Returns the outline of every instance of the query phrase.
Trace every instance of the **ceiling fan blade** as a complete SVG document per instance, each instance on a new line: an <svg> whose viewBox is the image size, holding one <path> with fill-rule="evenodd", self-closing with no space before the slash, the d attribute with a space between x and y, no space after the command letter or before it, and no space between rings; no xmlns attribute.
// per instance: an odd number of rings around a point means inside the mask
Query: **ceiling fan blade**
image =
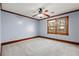
<svg viewBox="0 0 79 59"><path fill-rule="evenodd" d="M45 16L50 17L50 15L44 13Z"/></svg>
<svg viewBox="0 0 79 59"><path fill-rule="evenodd" d="M32 13L37 13L39 10L39 8L35 9L34 10L33 8Z"/></svg>
<svg viewBox="0 0 79 59"><path fill-rule="evenodd" d="M48 10L44 10L45 13L48 13Z"/></svg>
<svg viewBox="0 0 79 59"><path fill-rule="evenodd" d="M34 17L38 15L39 14L36 14L31 17Z"/></svg>
<svg viewBox="0 0 79 59"><path fill-rule="evenodd" d="M36 11L32 10L32 13L37 13L38 11L39 10L34 10Z"/></svg>

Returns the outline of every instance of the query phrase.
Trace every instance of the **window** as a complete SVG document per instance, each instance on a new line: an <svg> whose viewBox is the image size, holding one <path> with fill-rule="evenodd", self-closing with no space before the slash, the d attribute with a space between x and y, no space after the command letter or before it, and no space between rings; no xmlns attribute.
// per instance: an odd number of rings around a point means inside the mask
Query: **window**
<svg viewBox="0 0 79 59"><path fill-rule="evenodd" d="M68 16L64 17L62 17L54 19L49 20L47 21L48 27L47 26L48 30L48 34L57 34L68 35Z"/></svg>

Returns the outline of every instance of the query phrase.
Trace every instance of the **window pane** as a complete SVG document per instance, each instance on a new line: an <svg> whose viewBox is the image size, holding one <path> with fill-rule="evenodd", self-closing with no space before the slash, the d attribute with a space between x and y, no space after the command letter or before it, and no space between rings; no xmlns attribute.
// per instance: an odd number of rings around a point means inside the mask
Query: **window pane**
<svg viewBox="0 0 79 59"><path fill-rule="evenodd" d="M66 18L60 18L56 20L58 21L58 25L65 25L66 23Z"/></svg>
<svg viewBox="0 0 79 59"><path fill-rule="evenodd" d="M50 21L49 22L49 32L55 32L55 31L56 27L55 29L56 24L55 26L56 22L56 20L52 20Z"/></svg>
<svg viewBox="0 0 79 59"><path fill-rule="evenodd" d="M63 17L55 19L48 21L48 33L51 34L57 34L68 35L68 16L64 17Z"/></svg>
<svg viewBox="0 0 79 59"><path fill-rule="evenodd" d="M58 22L57 25L58 23L57 28L57 32L66 32L66 18L64 17L65 18L60 18L56 21Z"/></svg>

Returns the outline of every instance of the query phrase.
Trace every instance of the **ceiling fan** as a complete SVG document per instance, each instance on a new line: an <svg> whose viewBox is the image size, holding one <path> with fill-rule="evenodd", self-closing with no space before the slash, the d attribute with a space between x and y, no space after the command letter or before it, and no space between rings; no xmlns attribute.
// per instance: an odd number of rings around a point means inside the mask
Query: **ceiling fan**
<svg viewBox="0 0 79 59"><path fill-rule="evenodd" d="M31 17L39 16L41 18L44 16L48 16L46 17L50 18L50 15L48 13L49 11L46 9L45 11L44 8L39 8L33 13L37 13L35 14ZM53 13L55 12L50 12L52 13Z"/></svg>

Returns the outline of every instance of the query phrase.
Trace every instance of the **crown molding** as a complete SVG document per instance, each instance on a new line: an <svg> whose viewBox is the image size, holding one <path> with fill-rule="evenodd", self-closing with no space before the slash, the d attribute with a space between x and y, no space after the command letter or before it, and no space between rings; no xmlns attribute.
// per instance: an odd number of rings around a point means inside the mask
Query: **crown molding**
<svg viewBox="0 0 79 59"><path fill-rule="evenodd" d="M41 19L38 19L27 16L17 13L6 10L2 9L0 10L6 12L11 13L17 15L28 18L35 20L39 20L38 21Z"/></svg>

